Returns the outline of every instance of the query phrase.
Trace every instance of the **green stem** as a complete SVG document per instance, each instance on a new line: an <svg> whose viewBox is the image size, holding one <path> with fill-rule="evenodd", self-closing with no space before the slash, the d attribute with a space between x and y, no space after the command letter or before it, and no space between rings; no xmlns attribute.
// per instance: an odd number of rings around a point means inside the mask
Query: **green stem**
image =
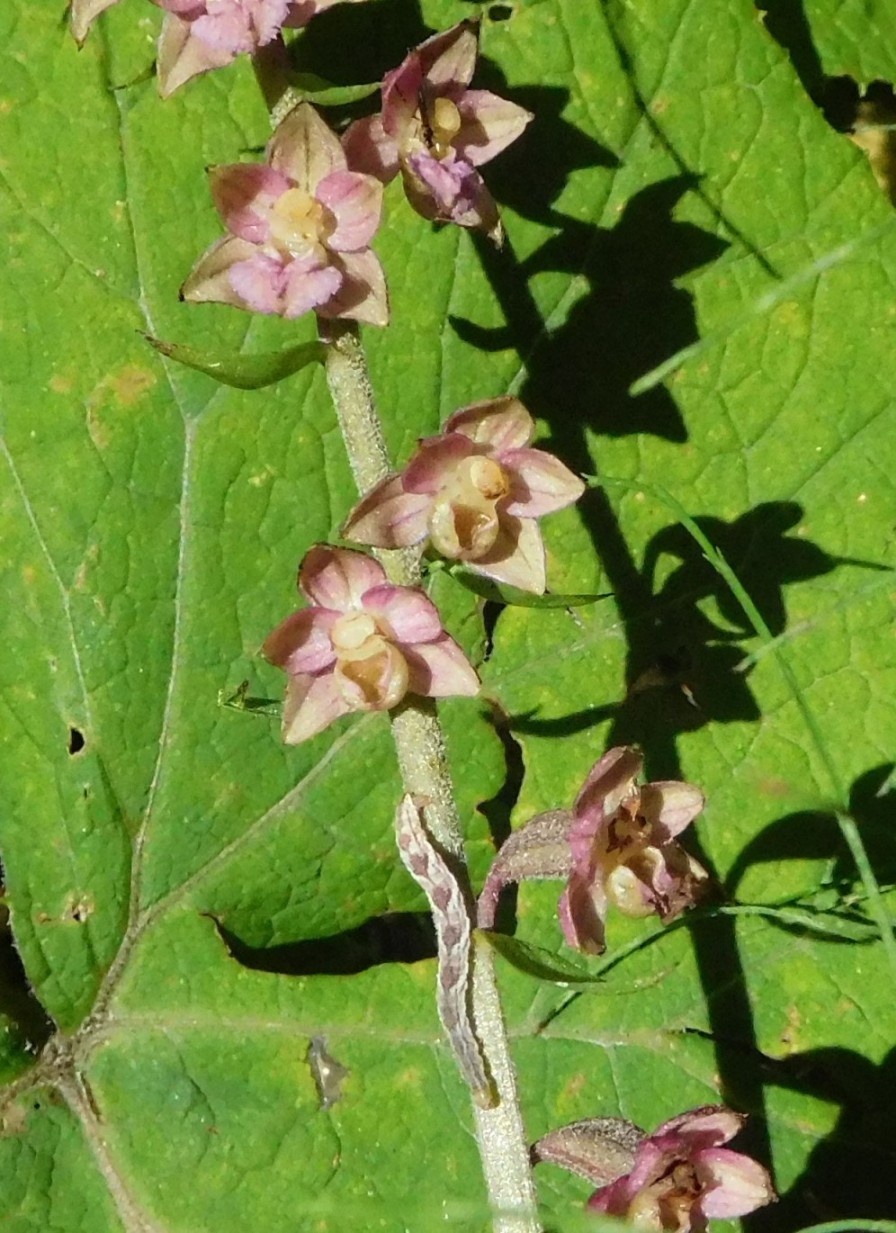
<svg viewBox="0 0 896 1233"><path fill-rule="evenodd" d="M526 1137L519 1106L515 1076L491 954L484 948L476 952L473 963L471 1005L475 1029L498 1093L498 1103L488 1110L473 1104L478 1144L496 1233L540 1233ZM399 767L405 790L425 803L423 813L427 828L438 844L455 859L457 869L468 886L463 839L445 747L444 736L433 700L411 698L390 717ZM327 346L326 375L356 485L361 496L388 474L391 468L357 324L320 320L320 338ZM377 552L390 581L395 585L420 586L419 553L413 550Z"/></svg>

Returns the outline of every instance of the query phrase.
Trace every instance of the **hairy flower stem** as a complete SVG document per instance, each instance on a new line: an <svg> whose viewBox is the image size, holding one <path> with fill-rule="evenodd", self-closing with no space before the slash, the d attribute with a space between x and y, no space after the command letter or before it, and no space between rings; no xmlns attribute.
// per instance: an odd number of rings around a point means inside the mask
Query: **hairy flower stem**
<svg viewBox="0 0 896 1233"><path fill-rule="evenodd" d="M476 1031L500 1099L492 1109L473 1106L479 1147L496 1233L540 1233L526 1137L519 1108L516 1083L491 955L480 947L474 958L471 1003ZM356 484L362 496L391 470L358 328L354 323L320 320L320 338L327 344L326 375ZM432 700L414 698L392 715L392 730L404 790L421 800L426 826L440 847L453 857L467 884L462 834L447 759L443 732ZM410 586L420 585L419 554L414 550L377 552L392 584Z"/></svg>

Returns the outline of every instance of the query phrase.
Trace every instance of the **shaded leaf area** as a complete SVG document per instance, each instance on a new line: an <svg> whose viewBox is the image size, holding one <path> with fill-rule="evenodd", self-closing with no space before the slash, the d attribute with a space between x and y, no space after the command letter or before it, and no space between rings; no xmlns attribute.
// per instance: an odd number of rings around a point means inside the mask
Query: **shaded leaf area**
<svg viewBox="0 0 896 1233"><path fill-rule="evenodd" d="M30 985L63 1034L5 1109L0 1213L21 1232L278 1228L287 1210L300 1228L484 1226L467 1094L438 1035L432 962L394 963L429 952L420 896L397 863L390 829L398 785L385 717L350 720L303 748L283 750L271 716L218 704L249 679L251 698L278 698L283 680L257 656L266 633L295 606L295 566L309 544L335 534L353 501L349 472L320 374L307 368L260 395L231 389L148 352L137 330L209 353L276 354L313 340L313 328L176 302L185 272L219 233L202 170L262 148L268 122L245 63L199 81L163 107L144 79L159 13L132 0L111 9L79 56L53 13L21 2L0 15L9 71L4 77L2 223L24 258L0 269L12 329L3 343L3 585L12 617L0 657L4 715L2 850L15 938ZM887 780L894 731L890 608L878 574L892 502L891 235L825 269L826 255L889 217L861 155L831 133L804 95L791 62L750 13L718 2L581 5L578 0L523 0L484 26L483 82L535 110L539 121L488 177L505 209L510 243L502 255L410 215L394 185L379 250L390 278L394 326L369 340L375 386L397 463L459 405L515 389L531 406L553 447L582 472L662 479L727 554L787 650L853 791L852 805L881 881L894 880ZM735 671L756 643L730 599L662 509L643 498L599 493L547 523L551 590L564 595L613 591L614 600L575 610L505 610L486 645L477 601L445 576L431 585L452 630L485 668L506 744L475 702L444 707L476 879L514 816L568 803L607 741L640 742L652 777L691 777L709 793L698 842L726 897L862 913L861 889L822 800L813 753L770 657ZM621 1115L649 1128L682 1109L724 1097L753 1113L752 1146L774 1165L785 1201L749 1224L782 1231L827 1215L883 1214L894 1126L883 1100L892 1067L885 968L875 945L825 941L760 918L718 917L638 948L580 997L507 971L507 994L530 1136L582 1116ZM296 69L346 86L375 80L421 36L471 13L459 0L335 6L298 39ZM519 938L556 952L555 886L524 887L517 908ZM587 1188L544 1165L540 1188L554 1228L573 1228ZM631 383L701 337L712 341L661 386L633 400ZM308 1054L314 1041L346 1074L327 1109ZM765 295L806 268L818 271L787 299L738 322ZM649 926L610 919L611 947L633 945Z"/></svg>
<svg viewBox="0 0 896 1233"><path fill-rule="evenodd" d="M765 21L771 33L790 52L810 91L819 84L822 75L832 78L849 76L862 88L877 80L892 82L896 79L896 14L886 0L762 0L756 5L765 15Z"/></svg>

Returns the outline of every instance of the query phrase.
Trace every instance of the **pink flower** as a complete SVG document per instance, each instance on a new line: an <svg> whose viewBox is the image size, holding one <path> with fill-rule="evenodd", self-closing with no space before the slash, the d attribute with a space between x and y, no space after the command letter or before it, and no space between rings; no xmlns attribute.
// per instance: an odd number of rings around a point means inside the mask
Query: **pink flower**
<svg viewBox="0 0 896 1233"><path fill-rule="evenodd" d="M309 104L301 104L286 116L269 142L267 164L238 164L210 169L210 185L215 204L230 234L214 244L198 262L182 287L182 298L193 302L218 301L246 309L293 318L314 309L322 317L343 317L385 326L388 320L388 303L382 267L368 246L379 225L383 188L375 178L348 170L339 141Z"/></svg>
<svg viewBox="0 0 896 1233"><path fill-rule="evenodd" d="M537 816L509 837L497 855L479 900L479 925L491 928L502 888L508 883L530 878L568 878L559 906L559 917L568 944L586 952L600 955L605 949L605 918L610 901L627 916L658 914L664 924L675 918L695 902L707 877L706 871L673 840L701 812L705 800L699 788L683 782L663 781L638 786L636 781L643 767L643 756L632 747L617 747L607 752L592 768L571 810L554 810Z"/></svg>
<svg viewBox="0 0 896 1233"><path fill-rule="evenodd" d="M390 585L380 564L358 552L318 544L306 554L299 571L298 588L312 606L297 611L278 626L266 640L263 650L268 659L288 673L283 719L283 739L295 745L319 733L338 717L354 711L389 710L399 705L408 693L433 697L477 694L479 686L477 674L453 639L444 630L436 607L418 590Z"/></svg>
<svg viewBox="0 0 896 1233"><path fill-rule="evenodd" d="M476 168L491 160L518 137L533 117L528 111L487 91L469 89L478 53L478 22L467 20L419 45L382 83L382 113L351 125L343 138L350 165L389 181L400 169L409 203L425 218L439 222L450 222L483 231L500 243L503 233L496 205Z"/></svg>
<svg viewBox="0 0 896 1233"><path fill-rule="evenodd" d="M574 503L584 491L584 484L554 456L528 447L535 428L527 409L516 398L506 397L470 405L451 416L441 434L421 441L417 452L402 473L387 477L360 501L345 523L344 535L361 543L391 548L408 546L428 539L439 554L462 562L483 575L540 594L546 586L544 545L536 519Z"/></svg>
<svg viewBox="0 0 896 1233"><path fill-rule="evenodd" d="M151 0L167 12L159 40L158 75L160 92L165 98L193 76L231 63L238 54L253 53L276 38L284 26L303 26L316 14L339 2L359 2L359 0ZM72 0L71 16L73 32L78 43L83 43L94 20L118 0Z"/></svg>
<svg viewBox="0 0 896 1233"><path fill-rule="evenodd" d="M705 1106L675 1117L644 1138L638 1146L630 1172L596 1191L589 1201L589 1209L628 1220L638 1229L673 1231L677 1233L706 1233L708 1218L733 1220L773 1201L776 1197L767 1170L749 1157L722 1147L742 1128L744 1117L722 1106Z"/></svg>

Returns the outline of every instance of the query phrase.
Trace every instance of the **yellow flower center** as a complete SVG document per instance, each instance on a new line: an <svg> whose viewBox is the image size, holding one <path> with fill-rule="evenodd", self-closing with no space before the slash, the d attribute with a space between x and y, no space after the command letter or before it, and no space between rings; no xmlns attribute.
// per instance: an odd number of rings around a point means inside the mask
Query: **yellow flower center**
<svg viewBox="0 0 896 1233"><path fill-rule="evenodd" d="M310 194L301 188L293 187L282 194L273 205L269 220L271 241L285 256L304 256L317 249L321 249L335 228L335 221L330 211Z"/></svg>
<svg viewBox="0 0 896 1233"><path fill-rule="evenodd" d="M344 694L354 708L364 710L386 710L396 706L406 694L409 681L407 662L399 649L378 633L366 638L357 649L347 649L338 653L335 676Z"/></svg>
<svg viewBox="0 0 896 1233"><path fill-rule="evenodd" d="M633 1200L625 1216L637 1229L652 1233L682 1233L691 1227L691 1211L702 1190L693 1166L689 1161L682 1160L672 1166L669 1172L644 1188Z"/></svg>
<svg viewBox="0 0 896 1233"><path fill-rule="evenodd" d="M432 138L432 152L438 158L443 158L448 154L453 140L460 131L462 121L460 113L454 102L444 97L437 97L431 107L429 116Z"/></svg>
<svg viewBox="0 0 896 1233"><path fill-rule="evenodd" d="M640 884L649 878L657 859L661 859L656 848L650 845L650 826L640 811L640 794L636 792L619 805L615 815L603 835L603 845L598 857L604 870L606 891L609 897L624 914L632 916L649 915L653 909L646 904L640 890Z"/></svg>
<svg viewBox="0 0 896 1233"><path fill-rule="evenodd" d="M501 465L489 457L473 456L459 462L436 498L429 519L430 539L437 551L448 558L476 560L486 555L497 539L500 527L496 503L511 492L509 480Z"/></svg>
<svg viewBox="0 0 896 1233"><path fill-rule="evenodd" d="M350 653L360 650L368 639L378 634L378 628L372 616L365 612L350 612L338 617L331 631L331 642L337 654Z"/></svg>

